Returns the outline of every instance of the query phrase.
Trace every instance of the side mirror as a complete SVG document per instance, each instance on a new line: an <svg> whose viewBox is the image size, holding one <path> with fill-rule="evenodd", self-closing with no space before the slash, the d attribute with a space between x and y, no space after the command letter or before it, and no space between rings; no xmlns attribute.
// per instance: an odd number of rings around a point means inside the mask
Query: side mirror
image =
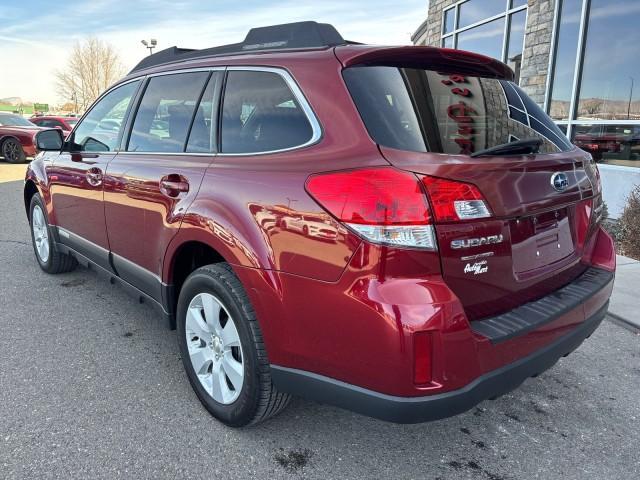
<svg viewBox="0 0 640 480"><path fill-rule="evenodd" d="M57 129L46 129L38 132L35 137L35 141L37 149L41 151L61 151L63 147L64 141L62 131Z"/></svg>

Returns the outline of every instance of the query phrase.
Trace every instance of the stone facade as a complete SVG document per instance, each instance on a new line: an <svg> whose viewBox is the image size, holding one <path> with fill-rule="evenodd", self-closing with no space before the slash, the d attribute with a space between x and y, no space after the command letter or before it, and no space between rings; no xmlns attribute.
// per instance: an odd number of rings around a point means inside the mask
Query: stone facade
<svg viewBox="0 0 640 480"><path fill-rule="evenodd" d="M530 97L540 105L544 105L549 63L549 59L552 43L552 35L554 18L555 0L529 0L522 66L520 74L520 84Z"/></svg>
<svg viewBox="0 0 640 480"><path fill-rule="evenodd" d="M459 0L430 0L426 22L426 25L423 31L423 34L418 37L412 37L414 44L419 45L440 46L441 33L442 29L442 11L447 7L457 2Z"/></svg>
<svg viewBox="0 0 640 480"><path fill-rule="evenodd" d="M555 0L528 0L528 11L522 63L520 74L520 84L536 103L543 105L545 98L554 16ZM457 0L430 0L427 19L416 32L412 38L415 44L420 45L441 46L442 21L443 17L442 11L449 6L457 2Z"/></svg>

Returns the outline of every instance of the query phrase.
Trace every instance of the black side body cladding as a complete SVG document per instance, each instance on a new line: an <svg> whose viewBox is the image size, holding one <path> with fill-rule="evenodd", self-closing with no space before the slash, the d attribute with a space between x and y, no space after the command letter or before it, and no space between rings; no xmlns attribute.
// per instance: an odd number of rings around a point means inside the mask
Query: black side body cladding
<svg viewBox="0 0 640 480"><path fill-rule="evenodd" d="M150 272L108 252L100 247L58 227L54 227L54 235L56 239L56 248L63 253L73 256L83 266L98 273L98 275L107 279L112 284L119 284L129 294L141 303L148 303L161 315L169 328L175 329L175 316L174 307L175 291L174 286L165 284ZM124 265L127 278L120 276L120 270Z"/></svg>

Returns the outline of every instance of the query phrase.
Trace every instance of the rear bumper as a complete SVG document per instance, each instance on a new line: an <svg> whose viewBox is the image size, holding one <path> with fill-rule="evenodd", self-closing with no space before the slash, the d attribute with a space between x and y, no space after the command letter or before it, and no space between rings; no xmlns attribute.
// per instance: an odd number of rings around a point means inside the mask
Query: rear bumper
<svg viewBox="0 0 640 480"><path fill-rule="evenodd" d="M459 389L435 395L419 397L404 397L387 395L309 372L272 365L271 372L273 382L279 390L344 408L379 419L400 423L416 423L440 419L461 413L468 410L482 401L502 395L516 388L527 378L540 374L552 366L561 358L576 349L599 325L606 314L608 306L608 300L601 308L569 332L549 344L514 362L482 375L467 385Z"/></svg>

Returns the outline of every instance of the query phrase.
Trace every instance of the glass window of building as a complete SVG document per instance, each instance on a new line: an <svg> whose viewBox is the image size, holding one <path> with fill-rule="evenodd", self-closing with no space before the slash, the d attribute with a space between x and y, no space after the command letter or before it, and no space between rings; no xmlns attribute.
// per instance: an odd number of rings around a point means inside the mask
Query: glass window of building
<svg viewBox="0 0 640 480"><path fill-rule="evenodd" d="M452 36L447 36L449 37L445 37L443 40L442 46L446 48L454 48L454 37Z"/></svg>
<svg viewBox="0 0 640 480"><path fill-rule="evenodd" d="M580 26L580 21L582 5L582 0L562 0L560 9L555 57L551 83L549 115L555 120L567 120L569 116L573 80L576 64L576 56Z"/></svg>
<svg viewBox="0 0 640 480"><path fill-rule="evenodd" d="M577 120L640 120L640 87L640 68L637 46L640 45L640 31L637 24L637 16L629 13L633 11L639 12L640 3L636 0L617 1L614 5L608 0L591 0L590 4L589 21L587 30L579 98L576 115Z"/></svg>
<svg viewBox="0 0 640 480"><path fill-rule="evenodd" d="M548 94L548 110L551 117L560 123L575 144L584 150L590 152L597 162L622 166L640 166L640 87L640 64L636 61L635 46L640 43L640 30L636 28L633 12L640 12L640 3L634 0L624 0L613 3L609 0L563 0L560 4L554 56L551 72L550 90Z"/></svg>
<svg viewBox="0 0 640 480"><path fill-rule="evenodd" d="M466 30L458 34L457 44L457 48L463 50L469 50L495 58L501 58L504 39L504 19L501 18L468 30Z"/></svg>
<svg viewBox="0 0 640 480"><path fill-rule="evenodd" d="M522 59L527 13L527 0L468 0L457 4L443 12L442 40L441 45L448 48L456 48L476 52L496 58L509 64L516 74L516 81L518 81Z"/></svg>
<svg viewBox="0 0 640 480"><path fill-rule="evenodd" d="M636 124L586 124L584 125L575 125L572 134L572 142L584 150L589 152L597 162L625 166L640 166L640 125Z"/></svg>
<svg viewBox="0 0 640 480"><path fill-rule="evenodd" d="M455 30L455 8L452 8L445 11L444 14L443 29L443 33L449 33Z"/></svg>
<svg viewBox="0 0 640 480"><path fill-rule="evenodd" d="M516 79L519 79L522 60L526 22L526 10L522 10L510 15L509 31L507 49L507 54L506 59L507 63L514 71L516 75Z"/></svg>
<svg viewBox="0 0 640 480"><path fill-rule="evenodd" d="M505 0L469 0L459 5L459 17L458 26L461 28L474 24L491 17L505 12L506 6Z"/></svg>

